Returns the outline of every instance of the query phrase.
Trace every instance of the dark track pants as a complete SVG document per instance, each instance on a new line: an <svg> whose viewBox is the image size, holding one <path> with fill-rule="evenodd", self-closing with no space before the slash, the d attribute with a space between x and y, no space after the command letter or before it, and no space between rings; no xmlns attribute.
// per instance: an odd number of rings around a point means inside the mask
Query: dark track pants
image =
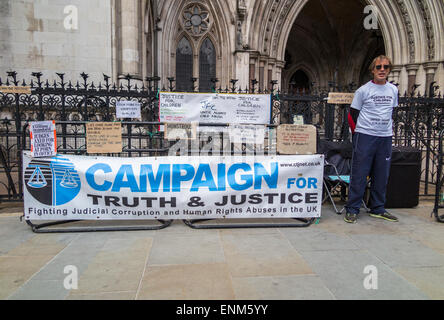
<svg viewBox="0 0 444 320"><path fill-rule="evenodd" d="M358 214L361 206L364 195L367 182L367 177L371 176L370 201L370 206L371 212L379 214L385 212L386 190L390 169L392 149L392 137L380 137L372 136L356 132L353 136L353 148L352 165L348 201L345 207L348 212Z"/></svg>

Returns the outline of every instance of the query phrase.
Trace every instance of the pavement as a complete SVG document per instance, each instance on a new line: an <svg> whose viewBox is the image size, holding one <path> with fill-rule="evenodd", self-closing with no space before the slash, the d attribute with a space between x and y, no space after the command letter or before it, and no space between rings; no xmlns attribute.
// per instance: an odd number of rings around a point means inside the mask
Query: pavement
<svg viewBox="0 0 444 320"><path fill-rule="evenodd" d="M398 223L373 218L361 210L357 224L348 224L327 205L322 206L322 219L306 228L262 228L194 229L177 220L165 229L140 231L53 233L34 233L27 224L19 219L23 208L0 202L0 299L5 300L96 300L296 300L371 300L375 299L392 300L444 300L444 225L431 217L432 201L421 201L416 208L388 210L400 218ZM92 225L97 221L82 223ZM273 223L282 221L268 220Z"/></svg>

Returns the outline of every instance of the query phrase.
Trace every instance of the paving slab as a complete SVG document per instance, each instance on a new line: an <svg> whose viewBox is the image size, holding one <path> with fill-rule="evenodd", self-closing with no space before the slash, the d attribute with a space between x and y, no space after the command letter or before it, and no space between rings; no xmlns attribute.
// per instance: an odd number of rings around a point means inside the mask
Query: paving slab
<svg viewBox="0 0 444 320"><path fill-rule="evenodd" d="M286 275L305 274L312 274L313 272L308 265L296 250L291 245L287 239L281 234L273 234L269 233L261 234L243 234L239 232L233 232L226 230L220 231L225 257L230 269L230 273L235 277L260 276Z"/></svg>
<svg viewBox="0 0 444 320"><path fill-rule="evenodd" d="M0 299L101 300L163 299L206 300L321 299L444 299L444 224L437 223L430 215L433 203L421 203L417 208L389 210L401 219L395 223L372 218L362 210L357 224L348 224L327 205L322 207L322 218L307 228L279 228L193 229L176 219L169 227L160 230L37 234L23 221L19 220L22 208L0 208ZM64 272L66 266L76 266L79 288L66 289L63 284L68 274ZM364 271L367 266L375 266L378 289L366 289L364 285L368 275ZM242 221L215 220L214 224L256 222L280 223L282 219L258 219ZM95 225L91 220L72 225ZM122 223L110 221L106 225L116 225ZM125 222L127 226L140 222Z"/></svg>
<svg viewBox="0 0 444 320"><path fill-rule="evenodd" d="M443 255L424 245L408 236L392 234L388 235L366 235L354 235L350 236L360 247L367 250L391 267L398 267L402 266L411 267L427 267L440 266L444 265L444 255Z"/></svg>
<svg viewBox="0 0 444 320"><path fill-rule="evenodd" d="M336 299L355 299L359 300L378 299L428 299L428 296L412 284L399 275L376 257L366 251L358 250L335 250L333 251L302 251L302 255L308 262L315 273L319 276L326 286L333 294ZM365 281L370 274L365 272L367 266L374 266L376 271L373 275L378 284L376 289L365 287Z"/></svg>
<svg viewBox="0 0 444 320"><path fill-rule="evenodd" d="M192 264L176 265L154 266L148 266L142 279L140 289L137 295L137 299L144 300L161 300L165 299L182 300L233 300L235 297L227 264L223 263L210 263L208 264Z"/></svg>
<svg viewBox="0 0 444 320"><path fill-rule="evenodd" d="M259 277L233 277L232 281L236 299L245 300L332 300L336 298L326 286L319 276L313 274L311 275L303 275Z"/></svg>

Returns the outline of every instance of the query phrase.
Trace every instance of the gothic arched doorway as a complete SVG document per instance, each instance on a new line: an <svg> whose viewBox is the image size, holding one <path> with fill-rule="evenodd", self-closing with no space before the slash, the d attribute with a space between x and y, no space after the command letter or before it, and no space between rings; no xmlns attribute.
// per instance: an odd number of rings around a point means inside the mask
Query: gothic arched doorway
<svg viewBox="0 0 444 320"><path fill-rule="evenodd" d="M310 89L310 80L306 73L303 70L299 69L292 75L289 82L288 91L290 93L296 94L309 93Z"/></svg>
<svg viewBox="0 0 444 320"><path fill-rule="evenodd" d="M366 29L364 22L368 14L363 12L367 4L365 0L312 0L307 2L298 15L289 34L286 46L286 56L291 57L291 62L286 64L282 72L282 84L286 87L290 87L296 66L302 64L309 67L310 74L314 75L313 83L315 87L327 88L331 86L338 88L347 87L351 84L360 85L362 81L367 80L365 71L369 64L369 60L376 55L385 52L384 43L380 30Z"/></svg>

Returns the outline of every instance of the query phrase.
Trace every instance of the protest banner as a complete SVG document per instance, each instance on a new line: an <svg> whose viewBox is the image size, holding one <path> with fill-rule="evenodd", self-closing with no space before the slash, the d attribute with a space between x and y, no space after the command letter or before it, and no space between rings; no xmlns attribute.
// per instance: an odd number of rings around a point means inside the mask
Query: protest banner
<svg viewBox="0 0 444 320"><path fill-rule="evenodd" d="M188 93L160 92L159 97L159 122L198 122L202 123L259 124L269 124L271 117L271 94L238 94L206 93Z"/></svg>
<svg viewBox="0 0 444 320"><path fill-rule="evenodd" d="M25 219L46 220L149 219L256 218L296 218L320 217L321 213L324 155L314 155L259 157L215 157L211 156L118 158L114 157L94 157L70 155L62 155L52 158L32 159L29 152L24 152L23 166L24 170L24 207ZM40 175L40 180L36 181L36 175Z"/></svg>

